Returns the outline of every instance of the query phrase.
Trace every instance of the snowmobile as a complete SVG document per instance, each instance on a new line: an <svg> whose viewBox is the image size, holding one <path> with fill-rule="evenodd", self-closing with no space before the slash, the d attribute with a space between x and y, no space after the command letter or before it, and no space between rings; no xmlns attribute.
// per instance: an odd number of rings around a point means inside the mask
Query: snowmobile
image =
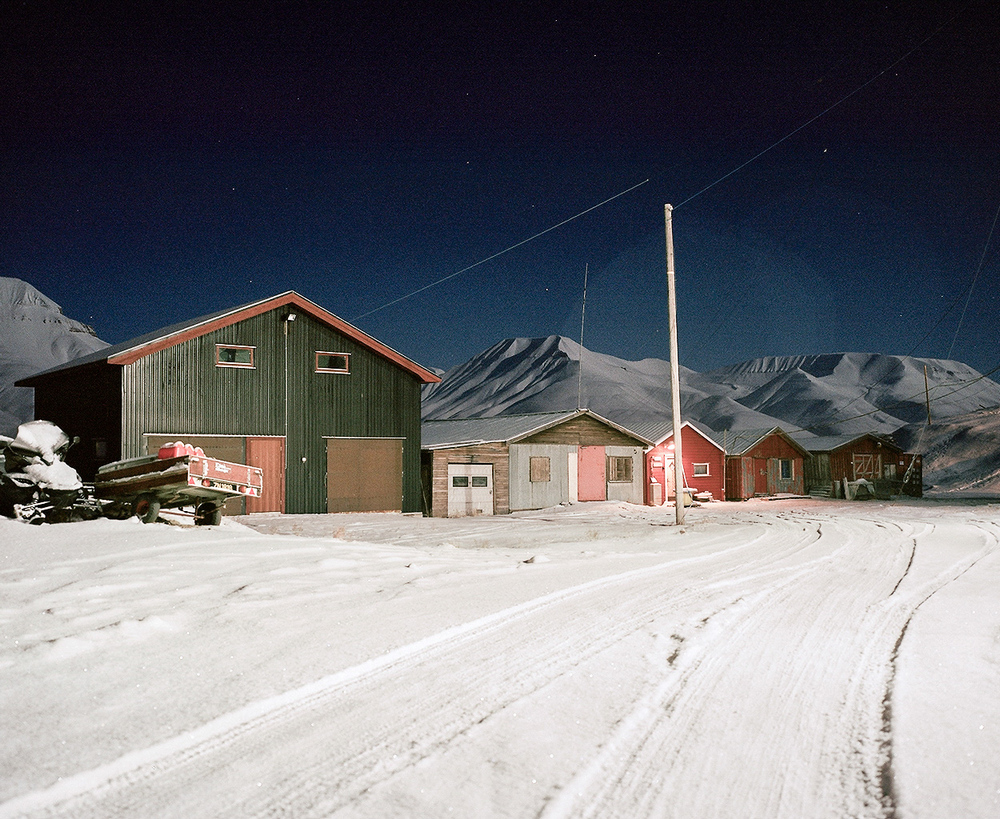
<svg viewBox="0 0 1000 819"><path fill-rule="evenodd" d="M0 471L0 514L30 523L59 522L95 519L101 515L101 505L94 495L92 487L86 487L75 469L65 462L66 451L79 439L71 439L56 425L43 419L20 424L15 439L0 435L0 453L3 457L3 467Z"/></svg>

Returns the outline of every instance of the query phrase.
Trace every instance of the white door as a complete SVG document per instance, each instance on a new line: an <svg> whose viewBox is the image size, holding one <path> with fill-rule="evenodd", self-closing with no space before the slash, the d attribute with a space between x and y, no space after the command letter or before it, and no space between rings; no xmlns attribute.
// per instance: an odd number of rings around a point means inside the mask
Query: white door
<svg viewBox="0 0 1000 819"><path fill-rule="evenodd" d="M448 517L494 514L493 464L448 464Z"/></svg>

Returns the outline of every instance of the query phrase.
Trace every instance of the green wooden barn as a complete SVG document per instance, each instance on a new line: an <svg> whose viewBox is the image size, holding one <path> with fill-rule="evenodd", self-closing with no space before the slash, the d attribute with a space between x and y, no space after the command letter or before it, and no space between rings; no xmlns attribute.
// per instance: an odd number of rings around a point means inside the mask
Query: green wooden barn
<svg viewBox="0 0 1000 819"><path fill-rule="evenodd" d="M244 506L226 511L308 513L351 511L420 511L420 388L439 377L293 291L262 300L197 318L100 351L17 382L35 390L35 417L49 420L80 440L67 459L88 481L104 463L156 452L164 442L181 440L203 448L210 456L262 467L265 483L263 498L235 499Z"/></svg>

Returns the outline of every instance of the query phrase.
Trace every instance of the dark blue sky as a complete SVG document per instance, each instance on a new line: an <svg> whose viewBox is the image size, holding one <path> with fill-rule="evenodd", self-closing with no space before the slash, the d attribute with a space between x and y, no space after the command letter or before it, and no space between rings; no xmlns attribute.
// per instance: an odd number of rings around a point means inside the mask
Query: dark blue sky
<svg viewBox="0 0 1000 819"><path fill-rule="evenodd" d="M756 356L856 350L960 359L984 372L1000 365L1000 298L997 294L999 232L986 242L1000 202L1000 9L986 1L962 3L466 3L451 11L416 3L89 4L70 12L60 2L0 3L0 274L28 280L112 343L200 314L293 288L426 366L452 367L506 336L579 335L584 266L590 266L585 346L624 358L668 357L662 205L673 203L682 364L702 371ZM382 306L509 247L647 179L647 184L516 249L389 307Z"/></svg>

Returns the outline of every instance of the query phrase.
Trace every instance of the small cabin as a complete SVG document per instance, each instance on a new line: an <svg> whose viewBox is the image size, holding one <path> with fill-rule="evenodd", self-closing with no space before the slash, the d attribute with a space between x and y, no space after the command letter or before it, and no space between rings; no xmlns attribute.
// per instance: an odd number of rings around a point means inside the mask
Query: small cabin
<svg viewBox="0 0 1000 819"><path fill-rule="evenodd" d="M726 456L726 472L725 495L727 500L744 500L760 496L771 496L779 494L792 494L801 495L805 493L804 464L809 456L808 450L778 427L767 429L759 429L728 431L713 434L714 439L723 446Z"/></svg>
<svg viewBox="0 0 1000 819"><path fill-rule="evenodd" d="M811 453L805 468L805 488L811 494L839 498L845 498L845 485L864 480L873 484L876 497L888 498L902 493L915 497L922 497L922 459L919 454L905 453L891 437L872 433L862 433L804 439L800 442Z"/></svg>
<svg viewBox="0 0 1000 819"><path fill-rule="evenodd" d="M422 448L422 475L425 514L436 517L505 514L516 511L546 508L568 502L616 500L639 504L643 503L643 452L651 442L585 409L570 411L445 420L425 420L421 426Z"/></svg>
<svg viewBox="0 0 1000 819"><path fill-rule="evenodd" d="M686 420L681 426L681 452L684 487L697 496L709 495L715 500L723 500L725 496L725 453L722 446L712 438L710 432ZM636 426L632 429L638 434L650 439L654 444L645 452L645 504L650 505L660 505L675 498L674 437L672 422L668 421Z"/></svg>

